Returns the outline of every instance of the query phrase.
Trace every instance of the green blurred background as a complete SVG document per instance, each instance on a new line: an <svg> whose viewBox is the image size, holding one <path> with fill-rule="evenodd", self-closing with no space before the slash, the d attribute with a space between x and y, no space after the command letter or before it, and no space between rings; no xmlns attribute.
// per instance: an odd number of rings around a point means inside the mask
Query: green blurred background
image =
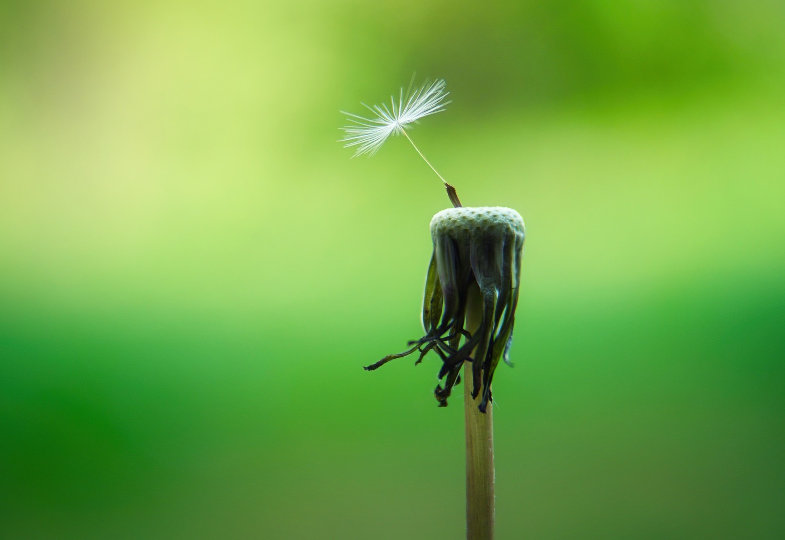
<svg viewBox="0 0 785 540"><path fill-rule="evenodd" d="M4 538L302 538L451 539L463 536L463 415L460 392L441 410L432 396L438 360L400 360L371 375L360 368L420 336L419 307L430 248L429 217L449 204L437 179L402 139L391 139L373 159L354 159L340 144L341 109L360 112L359 102L381 102L412 77L445 77L453 102L446 112L425 120L411 135L469 205L503 205L517 208L527 221L527 244L512 369L502 366L496 377L497 526L499 539L785 538L785 150L785 5L780 1L524 1L495 5L444 1L294 2L3 2L0 6L0 529Z"/></svg>

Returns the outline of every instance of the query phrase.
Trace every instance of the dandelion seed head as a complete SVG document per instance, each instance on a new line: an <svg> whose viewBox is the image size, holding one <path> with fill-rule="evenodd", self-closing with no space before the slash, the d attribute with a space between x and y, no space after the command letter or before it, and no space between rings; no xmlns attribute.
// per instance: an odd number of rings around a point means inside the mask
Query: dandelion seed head
<svg viewBox="0 0 785 540"><path fill-rule="evenodd" d="M356 147L354 156L366 154L373 156L391 135L403 133L405 126L415 123L423 117L442 112L449 102L445 100L449 93L445 91L446 83L442 78L432 82L428 82L413 91L409 90L405 94L402 87L396 100L395 96L391 96L389 105L385 103L371 106L363 104L372 114L368 117L341 111L346 115L348 124L342 129L346 135L338 142L343 142L347 148Z"/></svg>

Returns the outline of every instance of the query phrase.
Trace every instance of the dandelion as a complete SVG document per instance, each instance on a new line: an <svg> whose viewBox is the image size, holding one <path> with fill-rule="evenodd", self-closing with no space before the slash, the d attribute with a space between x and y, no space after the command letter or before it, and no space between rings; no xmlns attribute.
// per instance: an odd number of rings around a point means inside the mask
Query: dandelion
<svg viewBox="0 0 785 540"><path fill-rule="evenodd" d="M441 180L454 207L437 212L430 222L433 250L427 273L422 311L423 337L408 342L409 350L388 356L364 368L371 372L393 360L418 352L417 365L431 352L435 353L441 361L434 393L439 405L445 406L454 386L460 382L460 371L464 369L464 400L466 435L466 495L467 539L492 539L494 530L494 490L492 398L491 386L496 369L501 360L508 363L518 297L525 230L523 220L517 211L503 207L462 207L454 188L442 177L411 139L406 129L420 119L443 111L447 104L444 80L437 80L405 93L401 89L397 101L393 96L388 104L366 106L373 114L369 117L346 113L349 125L343 128L345 146L356 148L355 155L374 154L391 135L403 134L422 158Z"/></svg>
<svg viewBox="0 0 785 540"><path fill-rule="evenodd" d="M459 382L460 368L468 361L471 366L471 395L474 400L480 397L479 410L484 413L491 399L491 383L500 358L508 363L514 323L514 316L518 301L522 251L525 235L524 223L518 211L503 207L448 208L433 216L430 226L433 242L433 251L426 278L422 315L425 337L410 342L411 348L401 353L388 356L364 369L375 370L390 361L419 351L418 365L427 353L434 351L442 361L435 396L440 406L446 406L453 386ZM459 346L461 336L465 341Z"/></svg>

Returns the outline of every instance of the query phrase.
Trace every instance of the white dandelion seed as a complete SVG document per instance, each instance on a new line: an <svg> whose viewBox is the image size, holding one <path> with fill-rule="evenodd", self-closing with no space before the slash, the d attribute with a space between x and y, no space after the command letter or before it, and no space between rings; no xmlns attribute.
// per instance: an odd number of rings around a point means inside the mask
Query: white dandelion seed
<svg viewBox="0 0 785 540"><path fill-rule="evenodd" d="M374 155L392 134L403 134L426 163L432 169L445 185L450 186L415 144L404 127L412 124L424 117L444 111L449 102L445 100L449 93L445 91L446 83L442 78L430 83L426 83L414 91L409 90L405 94L402 87L397 102L393 95L390 100L390 107L385 103L372 106L362 104L374 114L370 118L342 111L347 117L348 125L342 128L346 136L338 142L344 142L347 148L356 147L354 157L365 154Z"/></svg>

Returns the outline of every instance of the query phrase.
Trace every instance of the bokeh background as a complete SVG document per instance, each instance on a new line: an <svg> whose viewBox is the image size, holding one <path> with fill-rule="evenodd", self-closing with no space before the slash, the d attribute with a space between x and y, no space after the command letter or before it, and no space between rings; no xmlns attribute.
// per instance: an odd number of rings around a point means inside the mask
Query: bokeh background
<svg viewBox="0 0 785 540"><path fill-rule="evenodd" d="M373 374L360 369L420 335L419 306L430 249L428 220L448 203L438 180L402 139L391 139L375 157L355 159L337 141L344 111L384 99L412 78L445 77L453 104L412 131L412 136L468 204L516 207L527 221L527 246L512 368L500 367L496 381L497 537L546 539L781 538L785 536L785 91L785 5L780 1L526 1L491 4L420 0L293 2L3 2L0 6L0 529L4 538L302 538L451 539L463 536L464 459L461 393L440 410L432 396L438 360L400 360Z"/></svg>

